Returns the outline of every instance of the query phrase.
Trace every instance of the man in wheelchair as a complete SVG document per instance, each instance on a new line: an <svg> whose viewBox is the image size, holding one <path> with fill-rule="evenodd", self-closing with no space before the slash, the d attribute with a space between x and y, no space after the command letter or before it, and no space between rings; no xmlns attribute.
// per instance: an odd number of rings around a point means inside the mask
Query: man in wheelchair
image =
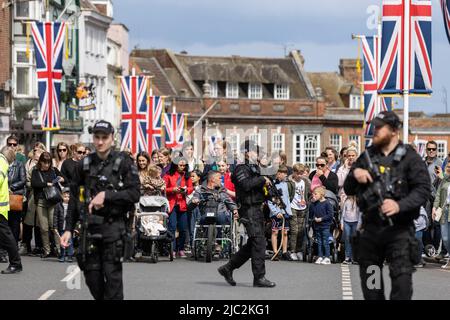
<svg viewBox="0 0 450 320"><path fill-rule="evenodd" d="M231 213L233 213L236 220L238 215L237 205L229 196L221 184L221 173L217 171L209 171L207 175L207 184L201 186L200 190L195 191L189 209L190 211L194 206L198 206L200 210L200 218L198 222L201 225L210 223L208 219L211 213L215 213L215 221L216 225L231 225ZM217 238L221 238L222 232L222 228L218 228L217 233ZM220 250L218 244L217 244L215 249Z"/></svg>

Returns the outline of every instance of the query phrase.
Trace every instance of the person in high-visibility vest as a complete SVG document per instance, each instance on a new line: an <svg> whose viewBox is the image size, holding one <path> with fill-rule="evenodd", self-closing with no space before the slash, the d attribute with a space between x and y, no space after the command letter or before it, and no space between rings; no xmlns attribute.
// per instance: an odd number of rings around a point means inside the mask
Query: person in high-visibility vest
<svg viewBox="0 0 450 320"><path fill-rule="evenodd" d="M8 174L9 165L15 160L15 153L13 149L9 147L3 147L0 154L0 247L8 252L9 260L9 267L1 272L3 274L10 274L17 273L22 271L22 267L20 255L19 256L17 245L8 223L9 199Z"/></svg>

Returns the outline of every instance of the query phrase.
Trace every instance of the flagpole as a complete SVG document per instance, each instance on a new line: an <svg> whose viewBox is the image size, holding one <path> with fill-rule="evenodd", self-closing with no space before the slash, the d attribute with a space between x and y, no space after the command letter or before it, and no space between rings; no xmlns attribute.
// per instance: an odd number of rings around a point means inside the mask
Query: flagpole
<svg viewBox="0 0 450 320"><path fill-rule="evenodd" d="M51 132L52 131L48 130L46 132L46 145L49 152L51 152ZM46 13L46 21L47 23L50 22L50 12L47 4ZM42 110L41 111L42 113Z"/></svg>
<svg viewBox="0 0 450 320"><path fill-rule="evenodd" d="M405 40L404 47L404 58L403 65L404 71L403 88L404 108L403 131L403 141L406 145L409 140L409 85L410 63L410 40L411 42L410 33L410 4L411 0L405 0L404 3L405 4L404 13L405 24L404 25L404 34Z"/></svg>

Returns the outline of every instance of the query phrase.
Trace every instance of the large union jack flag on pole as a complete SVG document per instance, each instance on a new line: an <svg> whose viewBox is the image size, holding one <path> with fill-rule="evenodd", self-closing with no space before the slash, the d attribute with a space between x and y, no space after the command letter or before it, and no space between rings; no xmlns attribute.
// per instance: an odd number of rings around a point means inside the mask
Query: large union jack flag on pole
<svg viewBox="0 0 450 320"><path fill-rule="evenodd" d="M121 150L128 149L134 154L142 151L146 151L147 147L146 134L147 136L147 101L149 80L148 77L140 76L127 76L121 78L122 106L122 118L121 127L122 137Z"/></svg>
<svg viewBox="0 0 450 320"><path fill-rule="evenodd" d="M387 98L381 97L378 93L380 66L380 59L379 55L380 45L380 36L361 36L362 49L364 60L363 82L364 94L364 104L365 126L366 145L368 145L373 134L373 127L369 124L378 113L382 111L391 110L392 100L391 98Z"/></svg>
<svg viewBox="0 0 450 320"><path fill-rule="evenodd" d="M40 102L41 118L41 125L43 130L60 130L60 122L59 117L60 113L61 85L63 72L62 67L63 51L65 26L65 22L33 22L31 28L35 51L38 85L38 93Z"/></svg>
<svg viewBox="0 0 450 320"><path fill-rule="evenodd" d="M148 121L147 128L148 126L147 137L148 151L150 154L153 150L161 148L162 128L162 117L164 105L164 97L158 96L151 96L149 99L149 108Z"/></svg>
<svg viewBox="0 0 450 320"><path fill-rule="evenodd" d="M185 118L186 114L172 113L166 114L165 112L164 116L165 138L165 143L166 147L174 149L175 148L181 147L184 141Z"/></svg>
<svg viewBox="0 0 450 320"><path fill-rule="evenodd" d="M448 0L441 0L441 4L443 15L444 20L444 24L445 30L449 41L450 43L450 1Z"/></svg>
<svg viewBox="0 0 450 320"><path fill-rule="evenodd" d="M414 94L430 94L432 91L432 67L431 36L432 14L431 0L383 0L382 16L381 74L379 90L381 94L401 94L405 93Z"/></svg>

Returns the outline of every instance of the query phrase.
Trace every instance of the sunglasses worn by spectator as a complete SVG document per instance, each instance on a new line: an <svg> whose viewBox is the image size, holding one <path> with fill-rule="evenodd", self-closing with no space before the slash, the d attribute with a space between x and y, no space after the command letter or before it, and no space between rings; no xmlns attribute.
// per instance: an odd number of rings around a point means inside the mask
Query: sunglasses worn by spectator
<svg viewBox="0 0 450 320"><path fill-rule="evenodd" d="M67 149L59 149L58 152L67 152Z"/></svg>
<svg viewBox="0 0 450 320"><path fill-rule="evenodd" d="M427 148L427 151L436 151L436 148Z"/></svg>
<svg viewBox="0 0 450 320"><path fill-rule="evenodd" d="M316 166L319 167L325 167L326 165L325 164L321 164L317 163Z"/></svg>
<svg viewBox="0 0 450 320"><path fill-rule="evenodd" d="M8 143L8 146L12 146L15 147L19 145L16 143Z"/></svg>
<svg viewBox="0 0 450 320"><path fill-rule="evenodd" d="M85 155L87 153L82 151L77 151L77 154L81 155Z"/></svg>

